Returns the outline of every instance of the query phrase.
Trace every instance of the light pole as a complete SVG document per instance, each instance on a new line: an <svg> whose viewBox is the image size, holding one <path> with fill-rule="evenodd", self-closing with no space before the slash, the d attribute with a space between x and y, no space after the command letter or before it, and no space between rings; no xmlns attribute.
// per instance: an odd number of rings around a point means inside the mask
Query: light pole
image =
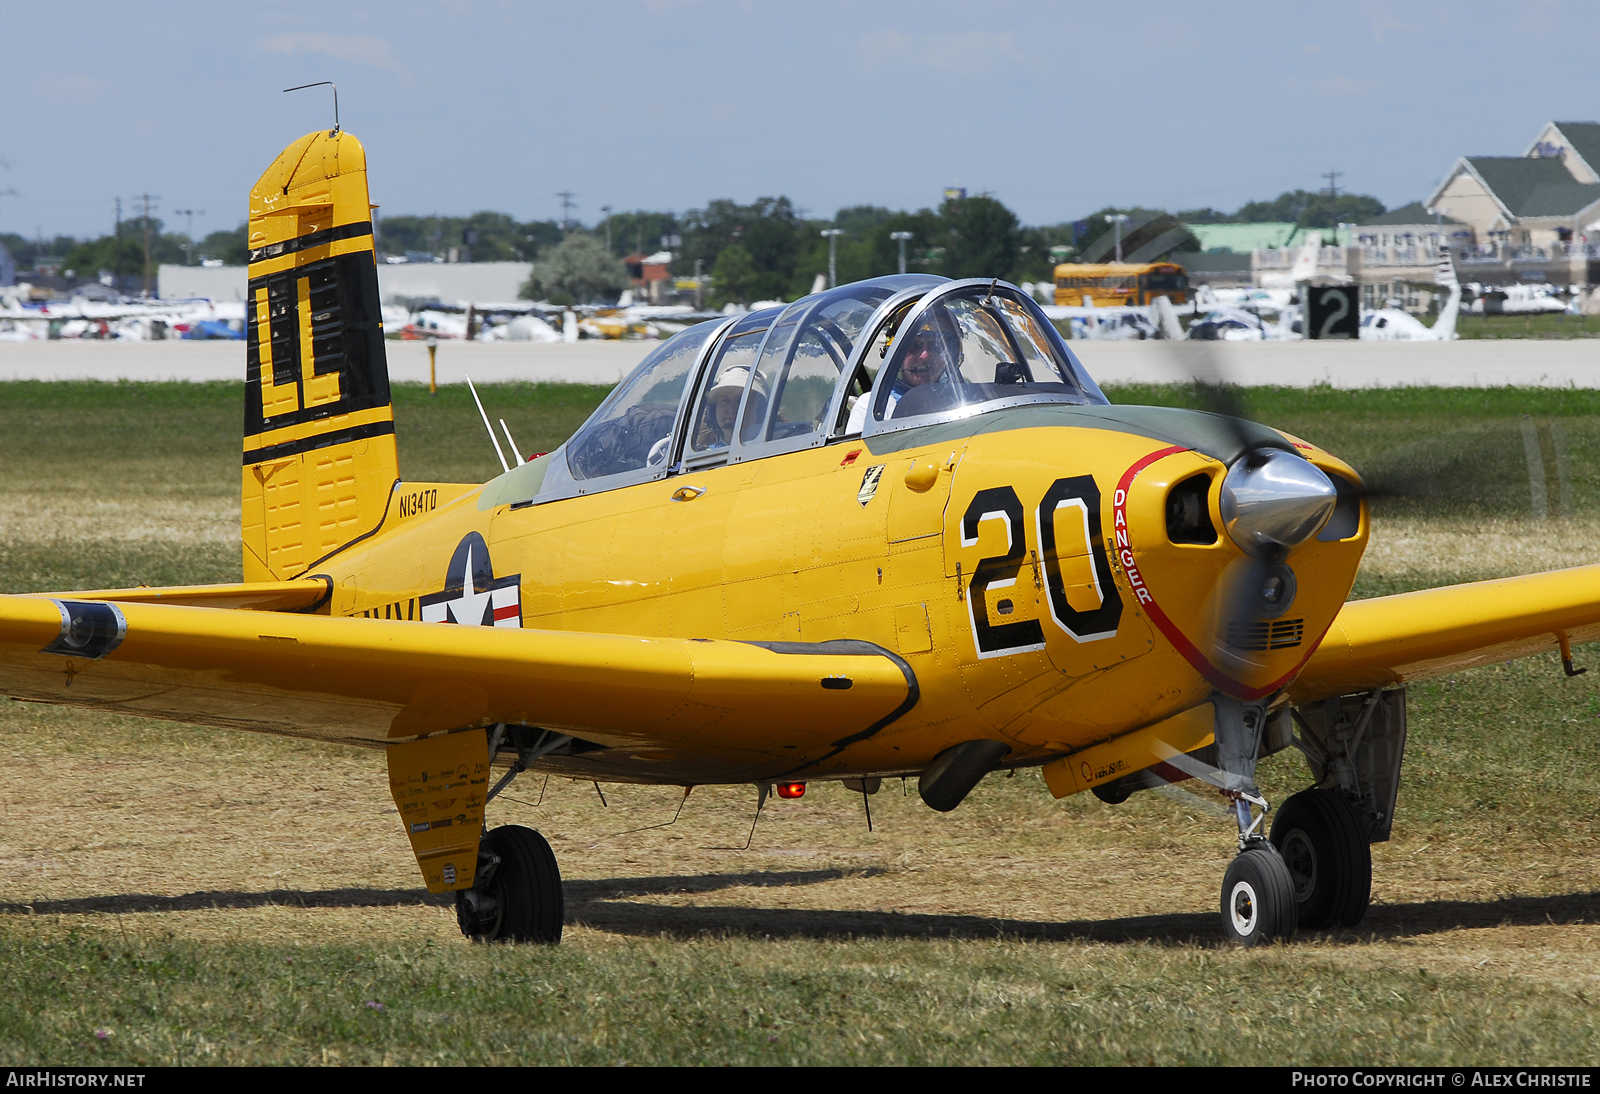
<svg viewBox="0 0 1600 1094"><path fill-rule="evenodd" d="M610 205L601 206L601 210L604 215L606 246L606 251L609 257L612 252L612 244L611 231L609 223L609 216L611 209Z"/></svg>
<svg viewBox="0 0 1600 1094"><path fill-rule="evenodd" d="M829 240L829 288L835 287L837 283L836 270L836 243L837 237L843 234L843 229L832 229L821 230L820 234Z"/></svg>
<svg viewBox="0 0 1600 1094"><path fill-rule="evenodd" d="M193 265L193 228L192 223L196 211L191 208L174 210L175 215L186 216L188 225L187 234L189 242L185 244L186 260L186 265ZM199 215L204 216L206 210L198 210Z"/></svg>
<svg viewBox="0 0 1600 1094"><path fill-rule="evenodd" d="M1109 214L1104 217L1105 221L1115 226L1115 262L1120 265L1123 261L1121 239L1121 228L1129 219L1127 214Z"/></svg>
<svg viewBox="0 0 1600 1094"><path fill-rule="evenodd" d="M906 242L912 238L913 233L906 231L896 231L890 233L890 239L898 243L898 271L901 275L906 273L906 258L905 254Z"/></svg>

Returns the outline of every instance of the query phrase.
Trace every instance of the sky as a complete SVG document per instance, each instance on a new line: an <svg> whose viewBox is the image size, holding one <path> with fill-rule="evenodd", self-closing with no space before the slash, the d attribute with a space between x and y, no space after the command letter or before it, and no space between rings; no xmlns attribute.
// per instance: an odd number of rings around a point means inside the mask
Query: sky
<svg viewBox="0 0 1600 1094"><path fill-rule="evenodd" d="M6 92L0 115L0 231L95 236L111 230L116 197L127 217L143 193L169 228L203 233L243 222L248 188L290 140L333 121L329 88L283 94L281 89L322 79L338 83L340 120L367 148L372 196L386 215L504 211L522 220L561 218L560 190L575 193L575 218L596 225L602 208L683 211L715 199L785 195L814 218L848 205L936 206L946 185L995 195L1030 225L1072 220L1107 204L1226 209L1295 188L1319 189L1332 169L1341 188L1375 195L1391 207L1425 196L1462 154L1522 155L1546 120L1600 120L1591 54L1600 36L1600 5L1552 0L1324 4L1265 2L1026 3L1015 0L759 3L712 0L615 0L608 4L447 1L104 4L0 1Z"/></svg>

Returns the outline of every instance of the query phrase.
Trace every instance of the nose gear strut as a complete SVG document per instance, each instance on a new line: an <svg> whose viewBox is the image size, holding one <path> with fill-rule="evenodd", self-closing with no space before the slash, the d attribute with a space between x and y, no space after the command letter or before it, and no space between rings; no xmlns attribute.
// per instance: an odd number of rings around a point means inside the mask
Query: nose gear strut
<svg viewBox="0 0 1600 1094"><path fill-rule="evenodd" d="M1267 717L1266 707L1262 703L1242 701L1218 692L1211 696L1214 710L1218 765L1223 775L1221 790L1233 801L1239 828L1239 847L1242 852L1250 842L1266 839L1260 830L1270 806L1255 783L1254 774ZM1252 815L1252 805L1260 809L1260 815Z"/></svg>
<svg viewBox="0 0 1600 1094"><path fill-rule="evenodd" d="M1219 774L1224 794L1232 800L1239 831L1239 854L1223 877L1222 912L1224 931L1231 939L1245 946L1292 938L1297 927L1298 913L1292 876L1278 851L1263 831L1265 818L1271 807L1255 782L1255 769L1267 721L1267 709L1263 703L1243 701L1218 693L1212 695Z"/></svg>

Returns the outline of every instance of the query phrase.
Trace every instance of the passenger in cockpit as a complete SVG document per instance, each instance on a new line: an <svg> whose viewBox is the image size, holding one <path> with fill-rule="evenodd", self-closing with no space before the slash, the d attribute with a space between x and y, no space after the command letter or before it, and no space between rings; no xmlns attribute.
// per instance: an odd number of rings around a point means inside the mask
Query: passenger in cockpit
<svg viewBox="0 0 1600 1094"><path fill-rule="evenodd" d="M731 443L740 400L750 375L750 369L743 366L735 366L724 370L707 393L694 448L698 451L724 447ZM759 417L764 411L767 394L763 378L758 374L752 388L750 413Z"/></svg>

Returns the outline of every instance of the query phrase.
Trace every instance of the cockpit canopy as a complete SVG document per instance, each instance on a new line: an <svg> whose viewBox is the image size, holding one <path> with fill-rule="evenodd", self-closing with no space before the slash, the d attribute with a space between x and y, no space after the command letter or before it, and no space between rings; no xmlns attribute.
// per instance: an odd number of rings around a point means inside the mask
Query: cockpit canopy
<svg viewBox="0 0 1600 1094"><path fill-rule="evenodd" d="M1106 400L1060 343L1059 335L1029 298L1008 286L967 282L930 294L882 327L879 354L887 359L884 375L874 384L870 422L904 424L911 420L963 415L996 405L1030 401L1102 402ZM858 415L867 434L884 430L870 427L866 414Z"/></svg>
<svg viewBox="0 0 1600 1094"><path fill-rule="evenodd" d="M1036 402L1105 403L1105 399L1035 303L1016 286L989 280L953 282L930 275L896 275L847 285L782 306L696 326L670 339L647 357L564 446L566 467L541 479L541 501L822 445L834 439L895 431L1005 406Z"/></svg>

